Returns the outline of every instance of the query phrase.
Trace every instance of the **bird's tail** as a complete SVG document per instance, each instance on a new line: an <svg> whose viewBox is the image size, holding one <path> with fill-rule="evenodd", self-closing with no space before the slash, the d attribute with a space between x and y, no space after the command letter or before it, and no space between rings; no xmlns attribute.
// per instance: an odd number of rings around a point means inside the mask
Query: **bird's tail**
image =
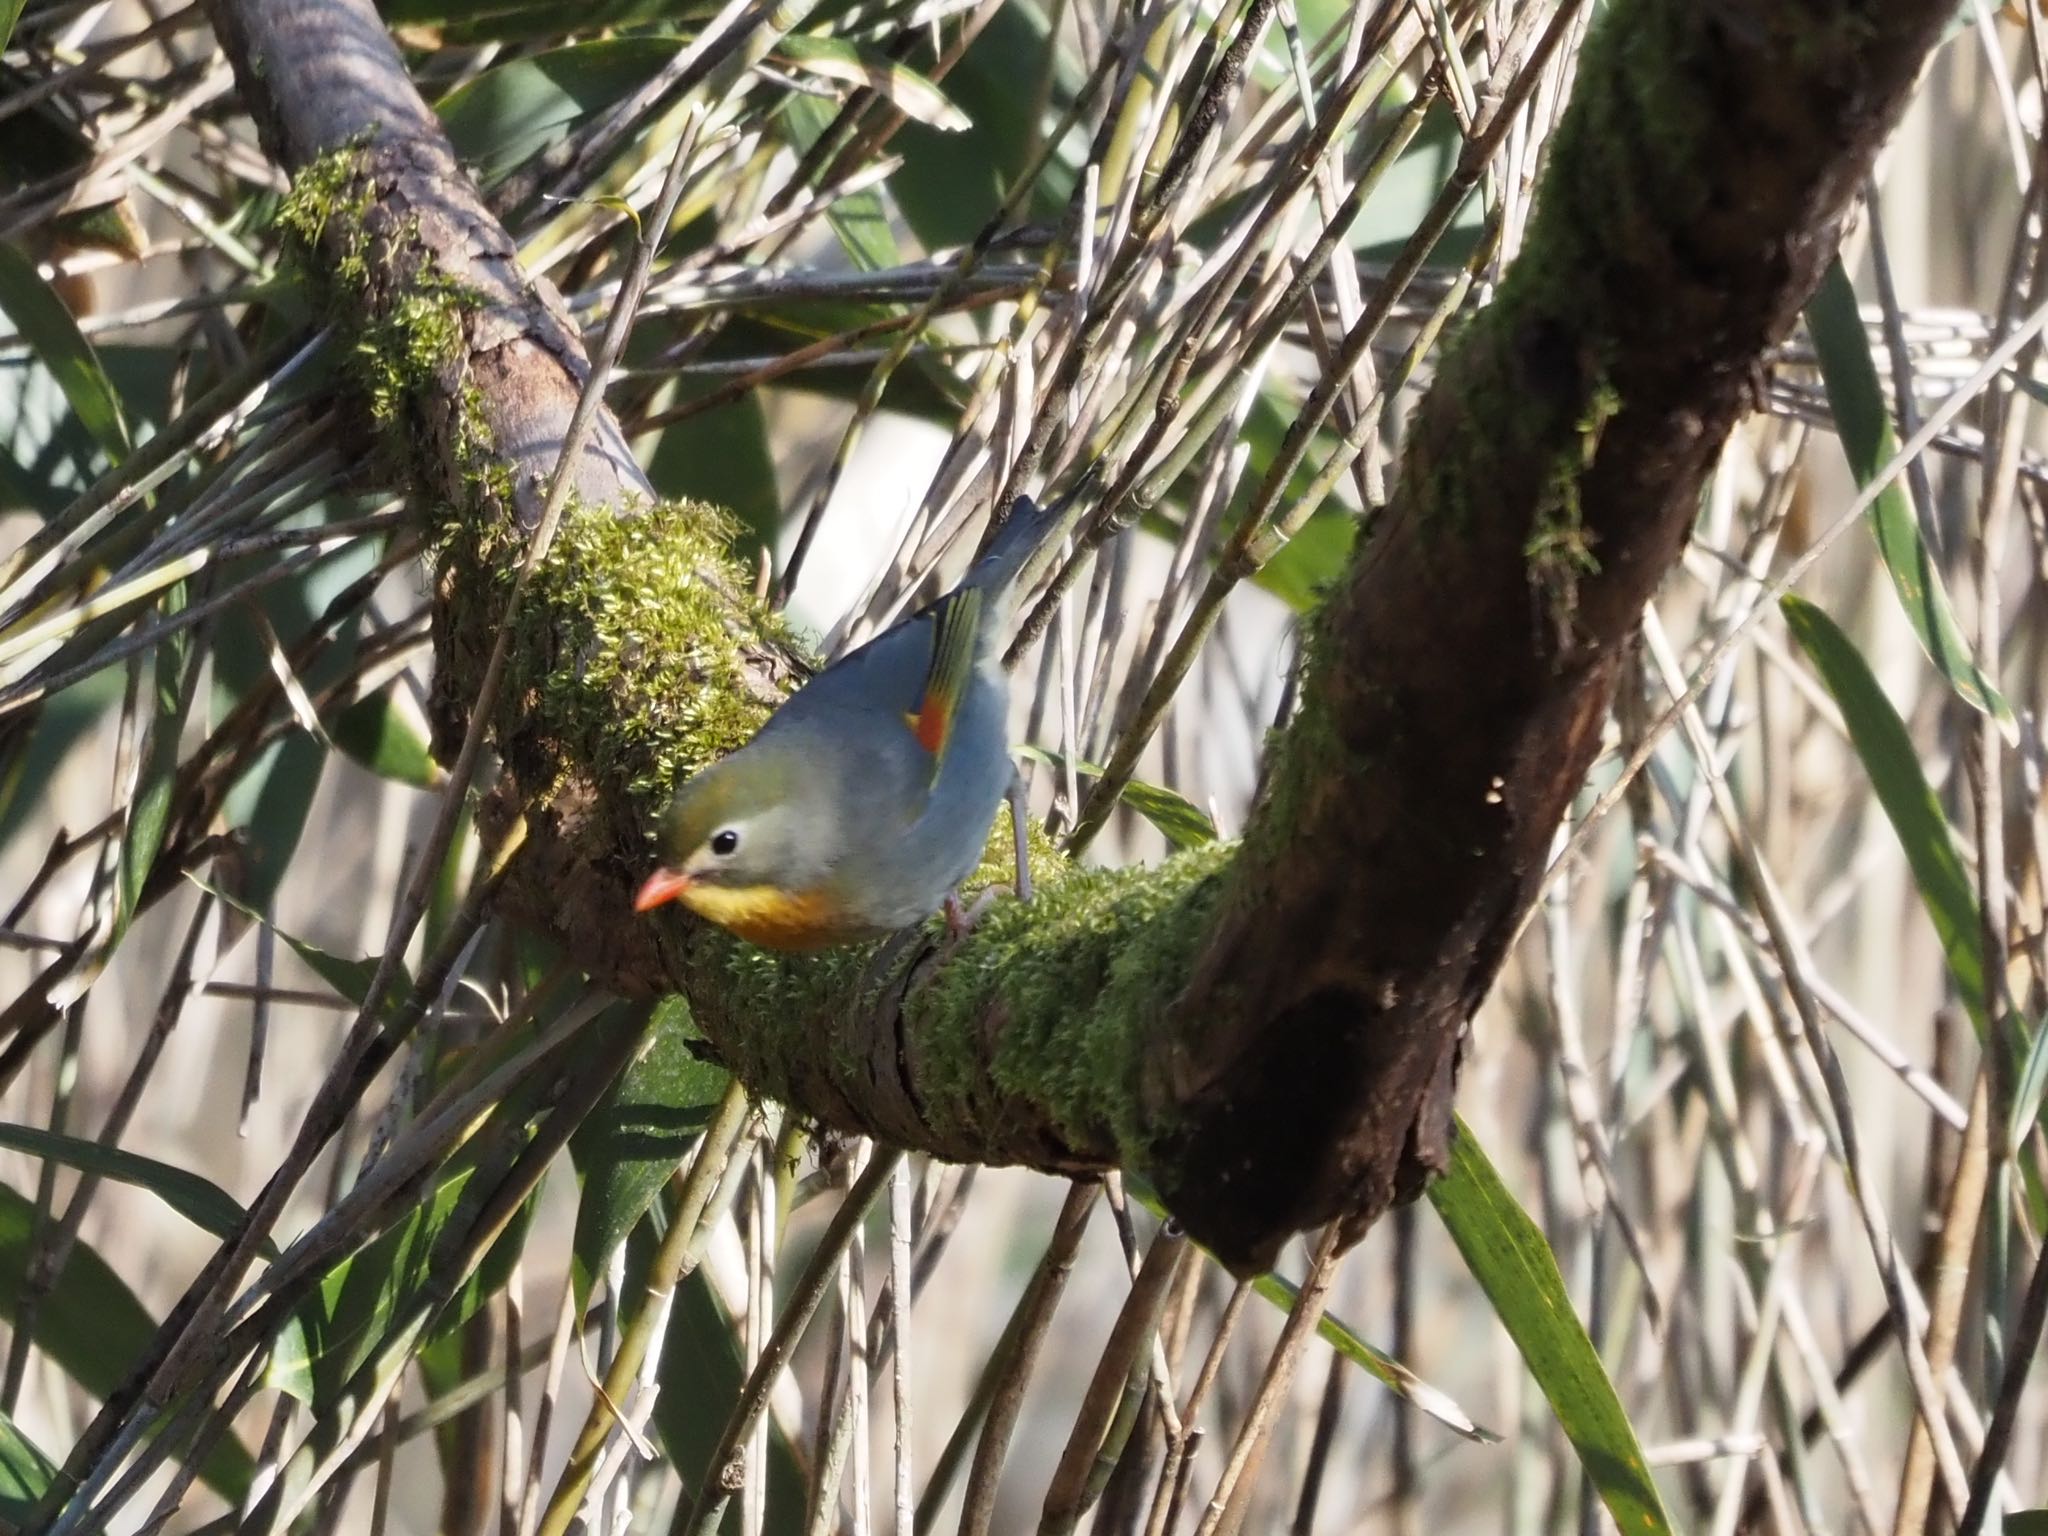
<svg viewBox="0 0 2048 1536"><path fill-rule="evenodd" d="M1026 592L1044 575L1061 537L1073 524L1072 510L1081 493L1095 480L1096 470L1092 465L1068 492L1044 506L1024 494L1017 497L961 585L976 587L1005 621Z"/></svg>

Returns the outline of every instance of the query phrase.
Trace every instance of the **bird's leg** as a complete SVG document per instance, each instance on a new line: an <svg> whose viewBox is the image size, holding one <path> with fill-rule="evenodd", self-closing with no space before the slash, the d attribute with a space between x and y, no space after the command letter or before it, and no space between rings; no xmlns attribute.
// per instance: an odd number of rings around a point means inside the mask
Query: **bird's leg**
<svg viewBox="0 0 2048 1536"><path fill-rule="evenodd" d="M1022 773L1013 763L1013 772L1007 794L1013 830L1015 867L1014 888L1019 901L1030 902L1033 894L1028 849L1028 798Z"/></svg>
<svg viewBox="0 0 2048 1536"><path fill-rule="evenodd" d="M1028 854L1028 803L1022 774L1014 768L1007 794L1012 822L1015 869L1014 890L1020 900L1029 902L1033 895ZM968 936L996 898L998 889L992 887L980 891L972 902L963 905L957 891L948 891L942 908L950 941L955 945Z"/></svg>
<svg viewBox="0 0 2048 1536"><path fill-rule="evenodd" d="M970 935L998 896L998 888L990 887L979 891L972 901L963 904L957 892L948 892L942 908L945 918L950 945L957 945Z"/></svg>

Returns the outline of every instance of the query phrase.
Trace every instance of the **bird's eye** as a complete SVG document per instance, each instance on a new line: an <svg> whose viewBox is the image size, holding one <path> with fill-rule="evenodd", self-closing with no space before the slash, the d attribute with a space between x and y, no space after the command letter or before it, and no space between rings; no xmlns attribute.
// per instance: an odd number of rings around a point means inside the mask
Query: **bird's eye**
<svg viewBox="0 0 2048 1536"><path fill-rule="evenodd" d="M739 844L739 833L735 830L729 828L721 830L714 834L709 843L710 850L715 856L726 857L735 852Z"/></svg>

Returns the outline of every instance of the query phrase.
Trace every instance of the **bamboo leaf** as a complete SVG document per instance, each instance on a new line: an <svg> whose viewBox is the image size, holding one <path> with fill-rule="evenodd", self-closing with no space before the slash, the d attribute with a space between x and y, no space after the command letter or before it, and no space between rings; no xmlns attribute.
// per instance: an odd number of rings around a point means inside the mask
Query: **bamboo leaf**
<svg viewBox="0 0 2048 1536"><path fill-rule="evenodd" d="M195 877L193 881L242 914L268 927L313 971L342 997L360 1006L366 997L378 963L374 958L357 959L340 956L276 928L260 910L232 895ZM401 961L395 968L393 981L387 992L387 1003L410 992L412 985L409 971Z"/></svg>
<svg viewBox="0 0 2048 1536"><path fill-rule="evenodd" d="M1036 6L1006 5L998 8L945 77L946 95L972 122L966 132L945 132L919 122L907 123L890 143L905 161L889 180L890 196L919 243L929 250L970 242L1023 173L1033 146L1049 121L1035 111L1042 99L1049 113L1061 112L1086 74L1077 55L1057 46L1046 11ZM1078 156L1062 151L1028 192L1023 215L1027 222L1057 220L1079 180Z"/></svg>
<svg viewBox="0 0 2048 1536"><path fill-rule="evenodd" d="M585 1300L618 1246L633 1229L705 1125L710 1109L725 1091L727 1073L696 1055L698 1036L683 998L669 997L656 1006L649 1028L649 1045L571 1136L569 1146L583 1184L572 1246L573 1273L579 1299Z"/></svg>
<svg viewBox="0 0 2048 1536"><path fill-rule="evenodd" d="M0 1121L0 1146L148 1191L202 1230L224 1238L237 1229L245 1213L239 1203L217 1184L199 1174L147 1156L31 1126ZM265 1257L275 1257L275 1245L264 1243Z"/></svg>
<svg viewBox="0 0 2048 1536"><path fill-rule="evenodd" d="M1902 481L1895 479L1870 508L1868 522L1903 609L1924 651L1958 696L1972 707L1993 716L2014 740L2016 728L2008 703L1978 667L1960 627ZM1898 444L1849 277L1838 255L1804 311L1840 440L1859 485L1866 484L1897 451Z"/></svg>
<svg viewBox="0 0 2048 1536"><path fill-rule="evenodd" d="M1460 1122L1454 1141L1451 1170L1429 1187L1430 1200L1520 1353L1618 1528L1626 1533L1668 1533L1673 1529L1634 1431L1598 1355L1574 1311L1555 1257L1540 1231L1505 1187L1471 1130Z"/></svg>
<svg viewBox="0 0 2048 1536"><path fill-rule="evenodd" d="M19 1525L27 1520L57 1473L57 1466L24 1435L7 1415L0 1413L0 1520Z"/></svg>
<svg viewBox="0 0 2048 1536"><path fill-rule="evenodd" d="M464 1165L445 1175L408 1215L357 1252L337 1262L294 1313L295 1329L287 1329L272 1355L266 1378L270 1385L322 1410L334 1404L355 1372L370 1359L405 1303L425 1285L436 1239L456 1211L474 1168Z"/></svg>
<svg viewBox="0 0 2048 1536"><path fill-rule="evenodd" d="M1903 722L1852 642L1820 608L1790 593L1780 600L1789 627L1836 701L1877 798L1902 847L1964 1003L1982 1030L1984 999L1980 926L1974 888L1941 805L1927 782Z"/></svg>
<svg viewBox="0 0 2048 1536"><path fill-rule="evenodd" d="M12 245L0 241L0 308L56 380L77 416L108 455L117 461L126 455L130 441L120 399L99 358L64 305L26 256Z"/></svg>
<svg viewBox="0 0 2048 1536"><path fill-rule="evenodd" d="M1500 1435L1476 1423L1448 1394L1431 1385L1395 1358L1369 1344L1336 1314L1326 1312L1316 1331L1330 1346L1406 1401L1461 1436L1480 1443L1499 1443ZM1283 1310L1291 1310L1298 1298L1299 1286L1270 1271L1251 1282L1254 1295ZM1164 1220L1169 1214L1154 1189L1140 1176L1127 1170L1122 1176L1127 1195Z"/></svg>
<svg viewBox="0 0 2048 1536"><path fill-rule="evenodd" d="M660 37L606 38L545 51L494 66L449 92L435 107L460 156L483 169L486 176L501 175L559 142L575 127L645 83L684 45L680 39Z"/></svg>
<svg viewBox="0 0 2048 1536"><path fill-rule="evenodd" d="M890 101L909 118L944 132L961 132L973 127L972 120L953 103L938 85L911 67L839 38L789 34L778 42L772 53L798 69L827 79L863 86Z"/></svg>
<svg viewBox="0 0 2048 1536"><path fill-rule="evenodd" d="M103 1399L115 1390L151 1345L157 1324L134 1294L92 1246L80 1240L73 1247L58 1283L42 1296L33 1318L34 1341L46 1356L88 1392ZM37 1215L33 1203L9 1187L0 1184L0 1317L14 1325L27 1284L29 1259L36 1242ZM232 1503L246 1491L255 1464L244 1446L232 1433L222 1436L200 1470L205 1483Z"/></svg>
<svg viewBox="0 0 2048 1536"><path fill-rule="evenodd" d="M380 776L418 789L438 788L446 774L433 757L424 725L401 686L395 684L350 704L323 722L332 741L345 755Z"/></svg>
<svg viewBox="0 0 2048 1536"><path fill-rule="evenodd" d="M877 271L900 264L901 254L888 213L879 192L871 187L834 197L825 215L848 257L862 270ZM828 103L806 95L795 95L786 104L785 115L795 145L801 152L809 149L826 130L836 113Z"/></svg>
<svg viewBox="0 0 2048 1536"><path fill-rule="evenodd" d="M154 658L154 706L144 744L138 789L121 845L118 882L119 924L123 931L132 920L166 833L177 768L179 743L196 690L197 670L191 634L186 630L160 643ZM185 608L186 584L179 581L165 592L161 606L166 617Z"/></svg>
<svg viewBox="0 0 2048 1536"><path fill-rule="evenodd" d="M1452 1431L1478 1443L1499 1443L1500 1435L1475 1423L1449 1395L1431 1385L1395 1358L1369 1344L1340 1318L1327 1311L1318 1324L1317 1333L1341 1355L1366 1371L1393 1392ZM1254 1293L1283 1310L1291 1310L1298 1296L1299 1286L1270 1271L1253 1282Z"/></svg>
<svg viewBox="0 0 2048 1536"><path fill-rule="evenodd" d="M1217 840L1218 834L1213 820L1185 797L1168 787L1135 779L1125 786L1120 801L1139 813L1159 831L1177 851L1203 846ZM1034 746L1019 746L1019 754L1057 770L1065 763L1059 755ZM1079 760L1074 764L1077 773L1093 778L1102 775L1102 765Z"/></svg>
<svg viewBox="0 0 2048 1536"><path fill-rule="evenodd" d="M2031 1129L2040 1110L2044 1087L2048 1087L2048 1020L2036 1022L2014 1089L2009 1134L2013 1146L2022 1143Z"/></svg>
<svg viewBox="0 0 2048 1536"><path fill-rule="evenodd" d="M658 1369L660 1389L652 1411L652 1422L673 1466L695 1472L713 1450L746 1376L746 1363L738 1342L736 1325L711 1284L709 1266L700 1265L677 1284ZM767 1530L773 1533L802 1531L807 1490L806 1471L777 1418L769 1416L767 1471ZM629 1261L629 1285L634 1269L644 1267L644 1253L638 1266ZM634 1248L645 1248L644 1234L634 1240Z"/></svg>

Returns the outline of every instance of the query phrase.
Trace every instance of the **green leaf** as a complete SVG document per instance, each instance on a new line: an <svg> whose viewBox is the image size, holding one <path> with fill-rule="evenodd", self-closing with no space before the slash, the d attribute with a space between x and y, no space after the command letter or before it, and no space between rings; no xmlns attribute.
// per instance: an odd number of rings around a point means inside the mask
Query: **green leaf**
<svg viewBox="0 0 2048 1536"><path fill-rule="evenodd" d="M0 306L40 361L57 380L73 410L107 454L117 460L126 455L130 441L119 397L99 358L60 299L38 273L33 262L12 245L0 241Z"/></svg>
<svg viewBox="0 0 2048 1536"><path fill-rule="evenodd" d="M177 769L179 744L198 682L191 633L185 630L159 643L154 660L154 706L144 743L138 789L121 844L118 871L118 927L124 931L133 918L165 835ZM186 583L176 583L163 594L160 607L167 618L186 606Z"/></svg>
<svg viewBox="0 0 2048 1536"><path fill-rule="evenodd" d="M1217 831L1211 818L1178 792L1164 786L1134 779L1123 790L1122 802L1138 812L1166 837L1176 850L1194 848L1216 841Z"/></svg>
<svg viewBox="0 0 2048 1536"><path fill-rule="evenodd" d="M525 1249L535 1212L547 1184L544 1176L507 1222L439 1316L431 1324L428 1343L452 1336L505 1288Z"/></svg>
<svg viewBox="0 0 2048 1536"><path fill-rule="evenodd" d="M782 516L761 391L757 389L727 404L683 418L661 428L642 465L658 493L669 498L696 497L730 510L738 524L733 531L733 554L751 567L763 545L774 548ZM663 383L653 409L666 410L706 394L722 382L682 376Z"/></svg>
<svg viewBox="0 0 2048 1536"><path fill-rule="evenodd" d="M907 122L891 143L905 161L889 181L891 196L919 243L929 250L964 244L972 240L1022 174L1040 132L1050 126L1050 117L1034 121L1032 113L1047 69L1055 76L1047 105L1049 115L1059 114L1086 78L1078 57L1053 45L1044 7L1007 4L999 9L945 78L947 95L972 123L965 132L950 133L916 122ZM1031 189L1021 214L1025 222L1050 222L1060 217L1079 178L1078 158L1070 141Z"/></svg>
<svg viewBox="0 0 2048 1536"><path fill-rule="evenodd" d="M771 53L805 73L865 87L886 99L910 119L947 132L966 131L973 123L930 78L873 50L837 38L791 34L779 39Z"/></svg>
<svg viewBox="0 0 2048 1536"><path fill-rule="evenodd" d="M1449 1396L1429 1384L1396 1359L1368 1343L1341 1319L1327 1312L1318 1323L1317 1333L1333 1348L1405 1400L1460 1435L1480 1443L1499 1443L1500 1435L1475 1423ZM1299 1286L1270 1271L1252 1282L1254 1293L1283 1310L1291 1310L1299 1295Z"/></svg>
<svg viewBox="0 0 2048 1536"><path fill-rule="evenodd" d="M2048 1021L2037 1021L2014 1088L2009 1133L2013 1146L2022 1143L2031 1129L2040 1111L2044 1088L2048 1086Z"/></svg>
<svg viewBox="0 0 2048 1536"><path fill-rule="evenodd" d="M9 1417L0 1412L0 1519L18 1526L26 1522L57 1473L57 1466L22 1434Z"/></svg>
<svg viewBox="0 0 2048 1536"><path fill-rule="evenodd" d="M1134 779L1127 784L1121 796L1121 802L1145 817L1177 851L1194 848L1216 841L1218 834L1212 819L1185 797L1167 787ZM1062 756L1031 745L1017 747L1019 754L1059 771L1064 765ZM1104 771L1100 765L1084 761L1075 762L1076 773L1098 779Z"/></svg>
<svg viewBox="0 0 2048 1536"><path fill-rule="evenodd" d="M692 16L700 22L711 15L710 6L679 5L676 0L580 0L572 19L566 16L558 0L383 0L378 8L386 23L444 27L443 43L465 43L493 39L556 38L569 28L593 32L675 22Z"/></svg>
<svg viewBox="0 0 2048 1536"><path fill-rule="evenodd" d="M1982 1032L1984 1013L1981 931L1973 886L1940 803L1926 780L1903 722L1851 641L1819 607L1790 593L1780 600L1788 626L1836 701L1879 802L1901 844L1963 1000Z"/></svg>
<svg viewBox="0 0 2048 1536"><path fill-rule="evenodd" d="M449 1171L405 1218L358 1251L338 1261L292 1314L298 1328L286 1330L271 1358L267 1383L324 1411L336 1402L351 1378L372 1356L405 1304L426 1285L435 1242L456 1211L475 1168L466 1165Z"/></svg>
<svg viewBox="0 0 2048 1536"><path fill-rule="evenodd" d="M245 1213L237 1201L216 1183L194 1172L147 1156L39 1128L0 1121L0 1146L149 1191L196 1226L219 1238L236 1231ZM263 1250L266 1258L275 1258L275 1246L266 1242Z"/></svg>
<svg viewBox="0 0 2048 1536"><path fill-rule="evenodd" d="M50 1360L94 1396L104 1399L122 1383L153 1342L157 1324L128 1287L89 1243L75 1242L59 1282L43 1296L33 1319L34 1342ZM13 1324L25 1289L36 1220L34 1204L9 1187L0 1184L0 1317ZM255 1464L244 1446L232 1433L222 1436L203 1465L200 1474L209 1487L233 1503L246 1491Z"/></svg>
<svg viewBox="0 0 2048 1536"><path fill-rule="evenodd" d="M366 997L378 963L374 958L353 959L339 956L276 928L261 911L227 892L194 877L194 882L246 916L271 928L302 961L341 996L360 1006ZM401 961L395 968L393 982L387 990L387 1003L410 992L412 985L409 969Z"/></svg>
<svg viewBox="0 0 2048 1536"><path fill-rule="evenodd" d="M2048 1508L2023 1511L2016 1511L2005 1514L2003 1518L2003 1528L2006 1536L2048 1536Z"/></svg>
<svg viewBox="0 0 2048 1536"><path fill-rule="evenodd" d="M669 996L656 1005L648 1030L649 1045L570 1137L569 1146L583 1184L572 1248L573 1274L579 1300L586 1300L617 1246L627 1237L695 1140L727 1086L728 1074L698 1056L692 1046L700 1039L683 998Z"/></svg>
<svg viewBox="0 0 2048 1536"><path fill-rule="evenodd" d="M902 258L886 208L879 192L872 187L834 198L826 211L826 218L853 264L866 272L897 266ZM785 104L784 112L794 146L800 153L811 149L838 113L832 104L809 95L793 95Z"/></svg>
<svg viewBox="0 0 2048 1536"><path fill-rule="evenodd" d="M323 721L332 742L354 761L385 779L423 789L438 788L446 774L433 757L425 727L410 697L397 682L385 689L353 702Z"/></svg>
<svg viewBox="0 0 2048 1536"><path fill-rule="evenodd" d="M607 108L652 78L685 44L679 37L608 38L545 51L498 65L457 87L436 104L444 127L463 159L480 168L486 180L503 174L563 140L577 126Z"/></svg>
<svg viewBox="0 0 2048 1536"><path fill-rule="evenodd" d="M36 356L16 353L0 357L0 425L5 427L7 452L0 452L0 511L23 507L54 518L97 481L107 478L108 458L69 401L54 374ZM130 424L161 423L168 411L170 382L177 372L178 349L168 346L135 347L109 343L96 352ZM6 130L21 119L0 120L0 165L7 164ZM90 553L77 557L91 563Z"/></svg>
<svg viewBox="0 0 2048 1536"><path fill-rule="evenodd" d="M1454 175L1465 141L1456 112L1440 97L1425 113L1422 125L1370 193L1347 234L1347 243L1362 261L1391 262L1401 253ZM1475 248L1486 218L1486 198L1475 194L1464 199L1442 238L1425 258L1425 269L1439 270L1464 264ZM1397 79L1383 96L1383 109L1392 109L1412 98L1413 87Z"/></svg>
<svg viewBox="0 0 2048 1536"><path fill-rule="evenodd" d="M2017 730L2009 706L1975 662L1919 526L1902 479L1895 479L1869 509L1869 524L1904 611L1927 656L1962 701L1998 720L2010 735ZM1859 485L1867 484L1899 448L1849 277L1837 255L1804 312L1839 437Z"/></svg>
<svg viewBox="0 0 2048 1536"><path fill-rule="evenodd" d="M1470 1129L1459 1122L1449 1172L1429 1187L1430 1200L1545 1396L1619 1530L1634 1536L1670 1532L1672 1527L1634 1431L1598 1355L1576 1315L1554 1256L1539 1230L1506 1189Z"/></svg>
<svg viewBox="0 0 2048 1536"><path fill-rule="evenodd" d="M701 1474L745 1379L745 1367L734 1324L710 1283L709 1267L701 1265L678 1283L658 1368L659 1390L651 1418L673 1465L689 1481ZM807 1487L803 1468L779 1423L771 1419L768 1460L767 1529L771 1532L801 1532ZM644 1257L628 1269L644 1271ZM736 1520L725 1529L738 1529Z"/></svg>
<svg viewBox="0 0 2048 1536"><path fill-rule="evenodd" d="M1480 1443L1498 1443L1501 1436L1473 1421L1451 1397L1428 1383L1396 1359L1366 1342L1345 1321L1326 1311L1316 1331L1333 1348L1419 1410L1426 1413L1456 1433ZM1270 1271L1251 1282L1254 1294L1280 1309L1291 1310L1299 1296L1299 1286ZM1139 1174L1127 1169L1122 1176L1127 1195L1164 1220L1170 1215L1155 1189Z"/></svg>

